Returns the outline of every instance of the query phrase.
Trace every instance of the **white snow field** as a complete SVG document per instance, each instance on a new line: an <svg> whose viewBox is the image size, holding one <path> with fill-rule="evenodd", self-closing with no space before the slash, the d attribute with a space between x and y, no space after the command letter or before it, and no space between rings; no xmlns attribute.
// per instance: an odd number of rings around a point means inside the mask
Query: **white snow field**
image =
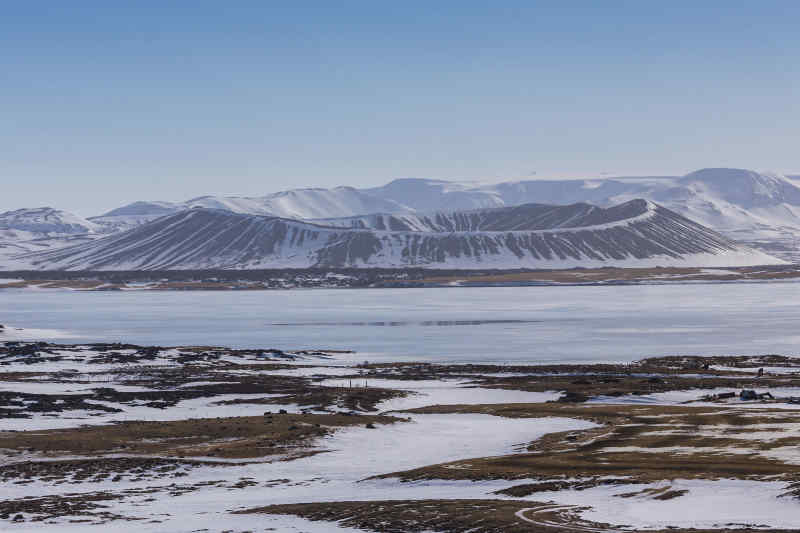
<svg viewBox="0 0 800 533"><path fill-rule="evenodd" d="M780 497L786 490L788 484L783 482L755 481L731 479L707 480L676 479L669 482L660 482L651 484L595 487L579 491L573 490L537 493L536 498L541 501L551 501L563 505L589 508L580 513L581 517L594 522L610 524L624 528L612 527L605 531L629 531L658 530L670 528L711 529L736 529L745 528L747 524L757 524L765 527L794 530L800 527L800 506L792 498ZM657 500L645 497L623 498L618 495L648 489L655 489L671 486L671 490L688 490L687 495L671 500Z"/></svg>
<svg viewBox="0 0 800 533"><path fill-rule="evenodd" d="M466 458L500 455L513 452L516 444L529 442L548 432L584 429L593 426L589 422L560 418L515 420L485 415L412 415L412 422L399 423L376 430L353 428L338 431L323 442L328 452L287 462L257 463L226 467L224 473L213 467L192 468L180 481L180 486L224 479L253 478L262 485L233 490L228 487L211 486L178 496L151 498L150 493L112 502L109 511L143 519L135 522L113 521L114 531L158 531L187 532L208 528L213 531L267 526L280 527L291 525L301 531L331 531L335 526L314 529L301 519L258 515L231 515L230 511L280 503L299 503L311 501L370 500L432 498L480 498L509 485L508 481L486 482L454 482L442 481L403 483L396 480L364 480L370 476ZM135 482L126 480L114 483L92 481L69 485L69 492L73 494L159 487L167 491L173 481L155 482ZM8 499L64 493L64 486L37 480L32 483L7 486L3 496ZM7 531L85 531L86 524L70 524L68 520L55 520L45 524L9 524ZM262 483L267 480L277 480L268 490Z"/></svg>

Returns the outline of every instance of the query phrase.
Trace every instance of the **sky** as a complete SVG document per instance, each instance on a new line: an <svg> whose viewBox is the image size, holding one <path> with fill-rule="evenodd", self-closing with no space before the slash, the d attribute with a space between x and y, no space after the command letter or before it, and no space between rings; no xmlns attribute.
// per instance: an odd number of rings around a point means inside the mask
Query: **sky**
<svg viewBox="0 0 800 533"><path fill-rule="evenodd" d="M257 196L296 187L375 186L402 177L495 181L543 177L593 177L603 175L679 175L702 167L723 166L798 173L800 58L800 1L497 1L314 2L141 0L134 2L31 0L24 2L0 2L0 211L48 205L91 216L136 200L182 200L209 194Z"/></svg>

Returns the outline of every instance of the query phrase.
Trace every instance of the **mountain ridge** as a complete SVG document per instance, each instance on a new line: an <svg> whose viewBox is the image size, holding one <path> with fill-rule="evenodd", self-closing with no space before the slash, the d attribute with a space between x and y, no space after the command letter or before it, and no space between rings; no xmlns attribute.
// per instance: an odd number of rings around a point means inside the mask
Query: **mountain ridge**
<svg viewBox="0 0 800 533"><path fill-rule="evenodd" d="M758 244L761 240L789 242L800 239L800 187L794 178L779 174L729 168L706 168L681 176L615 177L577 179L519 180L490 184L464 183L422 178L399 178L379 187L360 189L349 187L297 189L259 197L201 197L188 202L169 204L173 212L197 205L226 208L234 212L271 215L303 219L326 219L381 213L426 213L518 205L527 203L566 204L585 202L600 206L610 206L635 198L646 198L698 222L723 232L730 237ZM161 211L144 215L117 229L124 229L163 215L163 203L154 202ZM90 219L101 225L106 223L108 214Z"/></svg>
<svg viewBox="0 0 800 533"><path fill-rule="evenodd" d="M76 225L63 224L50 229L63 231L30 232L0 228L0 263L9 264L8 257L30 250L52 249L121 232L192 207L218 208L236 213L276 216L346 227L358 227L415 231L440 227L446 230L453 222L437 222L443 213L462 212L532 203L567 205L586 203L600 207L609 207L637 198L645 198L722 233L727 237L790 260L800 260L800 186L797 177L728 168L706 168L678 177L660 176L600 178L560 180L519 180L490 184L458 182L421 178L400 178L380 187L361 189L345 186L330 189L308 188L283 191L260 197L235 197L200 196L185 202L134 202L87 220L49 207L66 219L80 220ZM0 221L13 215L14 211L0 214Z"/></svg>
<svg viewBox="0 0 800 533"><path fill-rule="evenodd" d="M610 208L599 208L582 204L555 206L536 204L472 212L486 229L472 229L474 220L461 221L466 225L448 231L422 230L416 231L332 226L278 217L234 213L221 209L197 208L166 216L127 231L65 249L29 254L20 258L36 269L89 270L252 269L274 267L365 267L490 268L545 268L583 266L743 266L781 263L777 259L739 245L719 234L649 201L638 199ZM539 229L515 229L520 211L538 221ZM460 214L449 213L449 220L456 220Z"/></svg>
<svg viewBox="0 0 800 533"><path fill-rule="evenodd" d="M38 208L24 208L0 213L0 231L19 231L46 236L50 234L72 234L93 233L101 228L88 220L68 212L50 207L40 207Z"/></svg>

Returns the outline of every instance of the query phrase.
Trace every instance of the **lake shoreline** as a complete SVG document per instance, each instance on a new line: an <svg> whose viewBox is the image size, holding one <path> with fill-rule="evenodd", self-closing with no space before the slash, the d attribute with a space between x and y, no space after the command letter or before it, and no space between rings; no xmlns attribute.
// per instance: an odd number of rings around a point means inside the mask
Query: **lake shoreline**
<svg viewBox="0 0 800 533"><path fill-rule="evenodd" d="M800 281L800 265L775 265L759 267L705 268L701 267L631 268L607 268L552 270L441 270L420 268L410 269L297 269L250 271L194 271L70 272L66 271L50 272L25 271L0 273L0 289L62 289L78 291L246 291L347 288L437 288L462 287L576 286L702 283L751 283Z"/></svg>

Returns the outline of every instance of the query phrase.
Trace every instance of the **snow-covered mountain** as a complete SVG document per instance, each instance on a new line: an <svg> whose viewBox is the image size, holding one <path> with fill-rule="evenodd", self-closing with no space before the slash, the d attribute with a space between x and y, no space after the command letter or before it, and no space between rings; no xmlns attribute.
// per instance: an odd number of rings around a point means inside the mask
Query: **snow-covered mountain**
<svg viewBox="0 0 800 533"><path fill-rule="evenodd" d="M109 229L119 230L128 229L162 216L197 207L221 209L237 213L274 216L296 219L311 219L333 217L342 217L379 212L401 213L415 210L392 200L377 197L351 187L337 187L331 189L311 188L279 192L262 197L221 197L207 196L195 198L182 203L154 202L136 202L91 219L94 222Z"/></svg>
<svg viewBox="0 0 800 533"><path fill-rule="evenodd" d="M679 178L638 183L633 180L631 189L615 194L607 199L612 202L623 200L633 196L643 196L667 206L692 219L735 237L751 239L778 237L783 229L792 232L800 230L800 189L794 180L778 174L768 174L738 169L703 169Z"/></svg>
<svg viewBox="0 0 800 533"><path fill-rule="evenodd" d="M282 192L262 197L201 197L181 203L138 202L90 220L113 232L191 207L207 207L223 209L238 213L265 215L308 220L359 216L377 213L398 214L423 214L435 212L478 209L536 203L565 205L582 202L603 206L610 206L636 198L651 200L730 237L768 249L783 248L800 250L800 189L797 179L773 173L760 173L742 169L708 168L677 177L653 177L515 181L493 184L460 183L427 179L398 179L380 187L361 189L342 187L331 189L301 189Z"/></svg>
<svg viewBox="0 0 800 533"><path fill-rule="evenodd" d="M180 205L168 202L152 202L138 201L119 208L118 208L96 217L91 217L91 222L95 224L105 233L113 233L126 230L165 215L176 213L182 209Z"/></svg>
<svg viewBox="0 0 800 533"><path fill-rule="evenodd" d="M78 216L67 212L47 207L40 208L22 209L0 213L0 231L19 231L40 236L90 233L100 229L96 224Z"/></svg>
<svg viewBox="0 0 800 533"><path fill-rule="evenodd" d="M295 219L326 226L398 231L448 231L455 223L449 216L474 219L476 215L452 213L535 203L561 205L585 203L608 207L639 198L650 200L733 239L786 259L800 260L800 177L737 169L709 168L678 177L652 177L514 181L492 184L460 183L426 179L398 179L380 187L361 189L346 187L289 190L261 197L225 197L205 196L178 203L158 201L132 203L99 216L86 219L52 208L24 209L0 214L0 268L10 268L12 264L7 258L28 251L58 248L121 232L194 207L219 209L235 213Z"/></svg>
<svg viewBox="0 0 800 533"><path fill-rule="evenodd" d="M22 209L0 213L0 269L8 263L8 258L12 256L27 252L42 250L54 249L87 241L97 237L100 226L76 215L49 207Z"/></svg>
<svg viewBox="0 0 800 533"><path fill-rule="evenodd" d="M653 177L565 180L530 180L469 187L428 180L397 180L383 187L367 190L373 195L392 198L417 211L428 211L434 209L466 209L490 206L508 206L532 202L555 204L586 202L601 206L608 206L636 198L648 199L734 238L749 241L770 241L800 238L800 187L794 179L781 175L738 169L713 168L700 170L681 177Z"/></svg>
<svg viewBox="0 0 800 533"><path fill-rule="evenodd" d="M338 227L276 217L242 214L219 209L196 208L163 217L128 231L83 244L59 250L32 254L19 258L37 269L101 270L208 269L249 269L283 267L390 267L423 266L431 268L550 268L605 266L733 266L773 264L782 262L761 252L740 245L669 210L645 200L634 200L605 209L583 204L563 206L535 205L445 213L412 219L397 217L398 230L392 217L356 218Z"/></svg>

